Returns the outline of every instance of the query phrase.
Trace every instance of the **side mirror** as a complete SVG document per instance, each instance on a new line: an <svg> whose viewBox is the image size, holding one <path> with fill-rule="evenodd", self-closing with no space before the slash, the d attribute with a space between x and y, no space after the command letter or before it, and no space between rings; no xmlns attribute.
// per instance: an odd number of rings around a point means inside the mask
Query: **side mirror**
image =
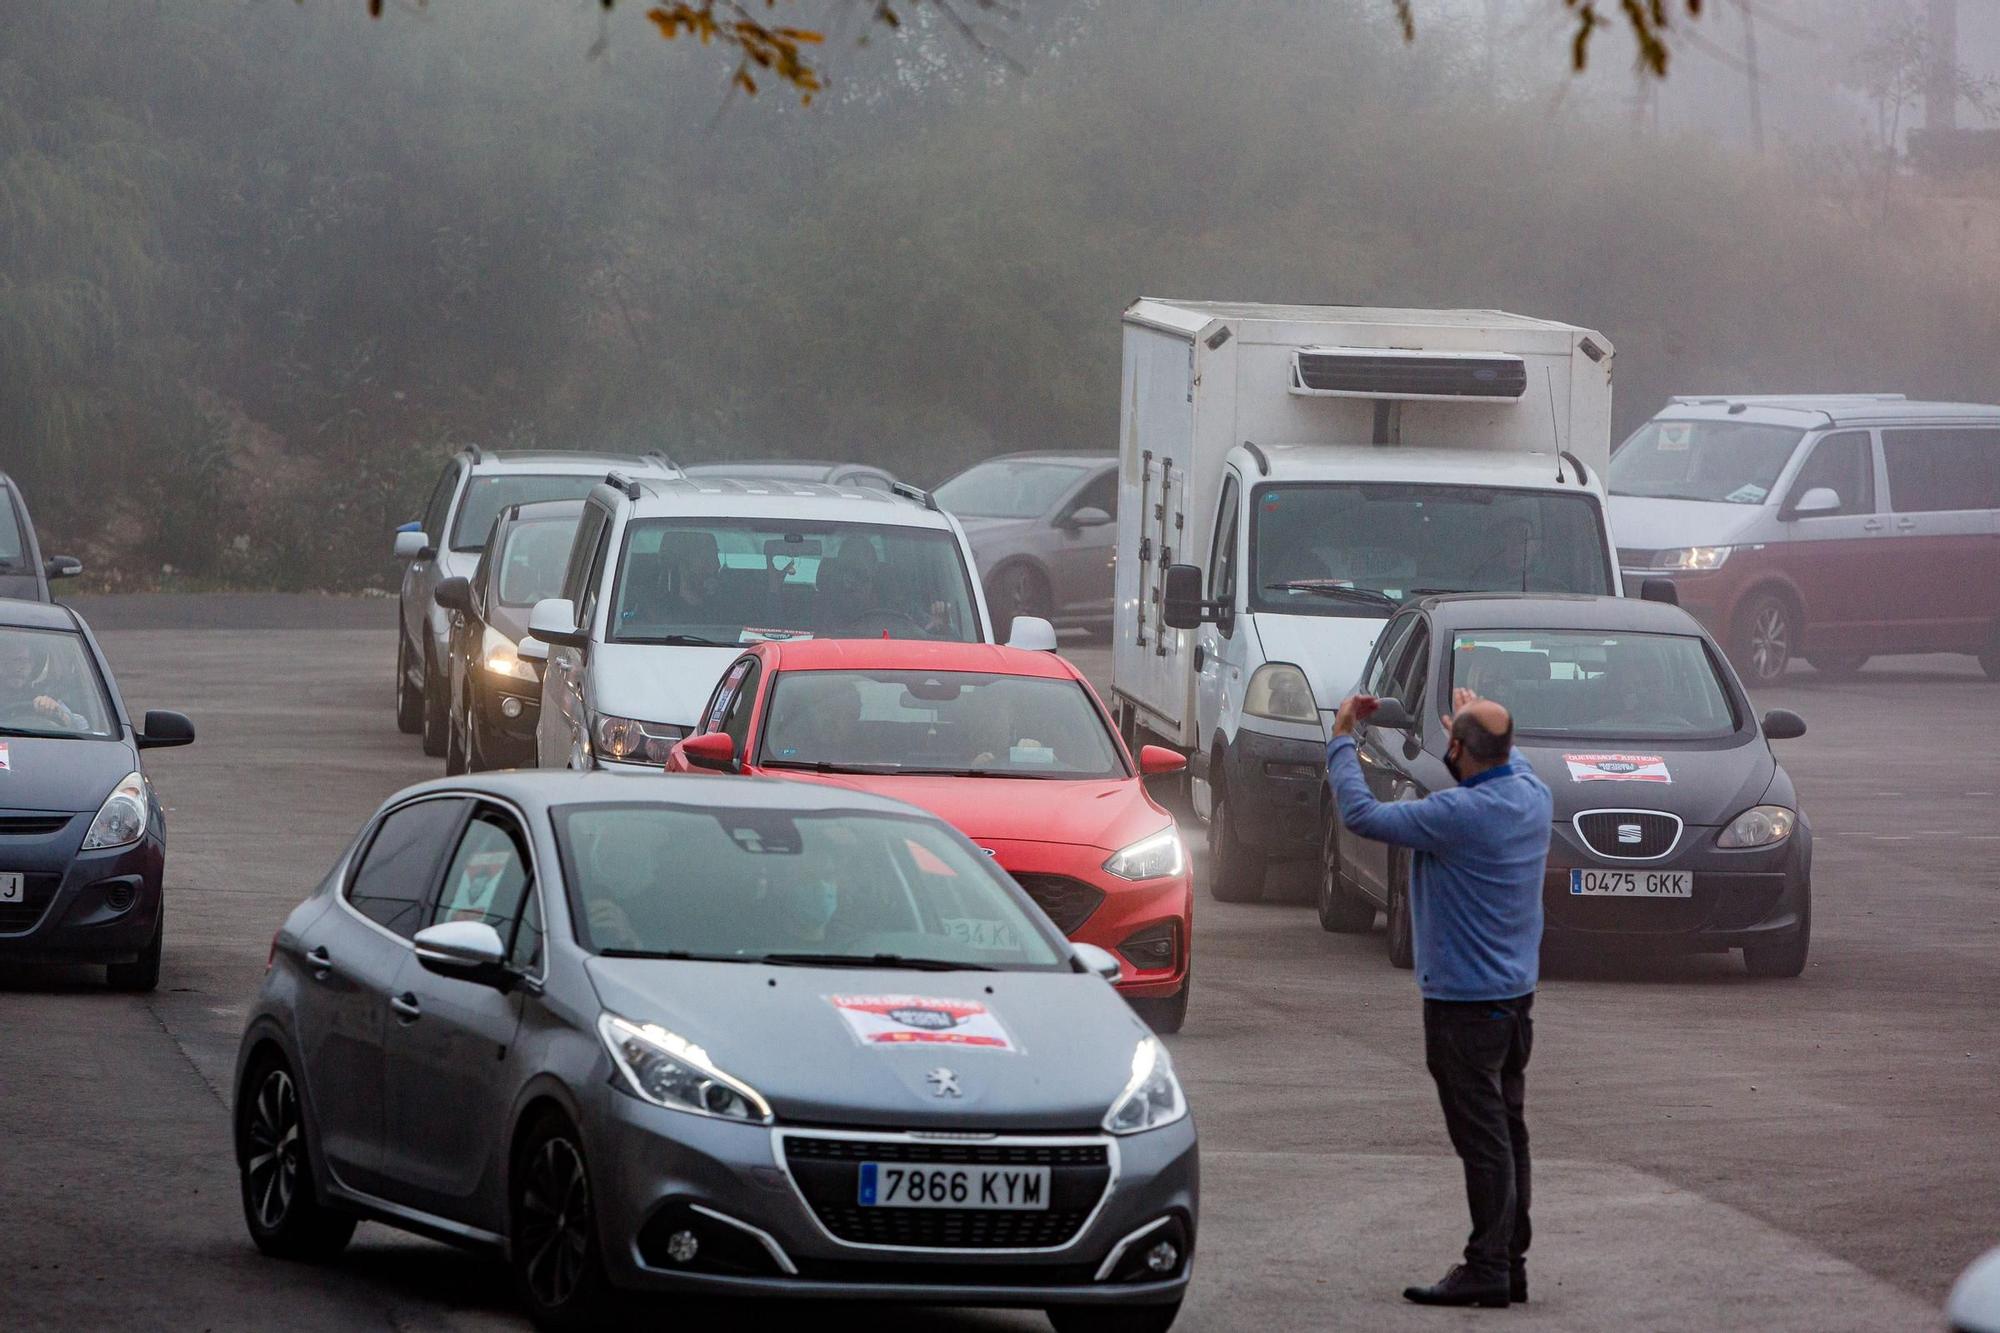
<svg viewBox="0 0 2000 1333"><path fill-rule="evenodd" d="M1639 598L1675 606L1680 605L1677 587L1671 579L1649 577L1642 580Z"/></svg>
<svg viewBox="0 0 2000 1333"><path fill-rule="evenodd" d="M485 984L502 984L507 977L505 946L496 930L484 921L450 921L431 926L417 932L413 939L417 960L427 971Z"/></svg>
<svg viewBox="0 0 2000 1333"><path fill-rule="evenodd" d="M1367 725L1393 731L1414 731L1415 723L1402 701L1394 698L1380 698L1375 712L1368 719Z"/></svg>
<svg viewBox="0 0 2000 1333"><path fill-rule="evenodd" d="M471 612L471 604L469 580L462 576L454 576L440 581L434 590L434 599L437 605L447 610L465 613Z"/></svg>
<svg viewBox="0 0 2000 1333"><path fill-rule="evenodd" d="M1101 947L1086 943L1076 942L1071 945L1077 960L1088 971L1115 985L1122 978L1122 967L1116 956Z"/></svg>
<svg viewBox="0 0 2000 1333"><path fill-rule="evenodd" d="M432 558L436 554L426 534L421 531L399 530L394 538L393 555L398 561L411 562Z"/></svg>
<svg viewBox="0 0 2000 1333"><path fill-rule="evenodd" d="M1204 614L1202 573L1199 567L1189 564L1173 564L1166 568L1163 587L1164 619L1167 626L1174 629L1193 629L1212 617Z"/></svg>
<svg viewBox="0 0 2000 1333"><path fill-rule="evenodd" d="M74 557L65 555L57 555L44 560L44 576L52 580L74 577L80 575L85 571L81 561Z"/></svg>
<svg viewBox="0 0 2000 1333"><path fill-rule="evenodd" d="M1056 631L1050 621L1039 617L1017 615L1012 622L1008 647L1033 651L1056 651L1058 645Z"/></svg>
<svg viewBox="0 0 2000 1333"><path fill-rule="evenodd" d="M1062 526L1077 529L1086 529L1106 526L1114 522L1113 516L1102 508L1095 506L1083 506L1071 512L1062 522Z"/></svg>
<svg viewBox="0 0 2000 1333"><path fill-rule="evenodd" d="M588 632L576 627L574 604L567 598L548 598L537 602L531 610L528 628L528 636L550 646L584 647L588 641Z"/></svg>
<svg viewBox="0 0 2000 1333"><path fill-rule="evenodd" d="M1779 708L1767 711L1762 720L1762 730L1767 740L1782 740L1793 739L1804 735L1807 729L1804 719L1793 711Z"/></svg>
<svg viewBox="0 0 2000 1333"><path fill-rule="evenodd" d="M164 710L149 710L143 717L141 732L134 739L140 749L179 747L191 744L195 739L195 730L191 720L181 713Z"/></svg>
<svg viewBox="0 0 2000 1333"><path fill-rule="evenodd" d="M1780 515L1781 519L1837 513L1843 506L1843 499L1835 489L1821 486L1809 488Z"/></svg>
<svg viewBox="0 0 2000 1333"><path fill-rule="evenodd" d="M548 645L529 637L523 637L516 644L517 657L522 660L544 663L548 660Z"/></svg>
<svg viewBox="0 0 2000 1333"><path fill-rule="evenodd" d="M1142 776L1151 777L1184 771L1187 766L1186 756L1178 751L1162 746L1148 744L1142 746L1139 753L1139 765Z"/></svg>
<svg viewBox="0 0 2000 1333"><path fill-rule="evenodd" d="M737 771L733 739L726 732L708 732L686 738L678 745L690 766L727 773Z"/></svg>

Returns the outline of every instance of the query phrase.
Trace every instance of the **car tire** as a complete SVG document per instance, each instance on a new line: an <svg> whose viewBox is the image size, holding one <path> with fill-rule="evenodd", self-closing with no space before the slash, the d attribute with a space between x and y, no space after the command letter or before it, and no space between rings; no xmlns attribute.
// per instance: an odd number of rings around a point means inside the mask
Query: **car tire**
<svg viewBox="0 0 2000 1333"><path fill-rule="evenodd" d="M1003 644L1012 638L1012 620L1018 616L1030 616L1050 620L1053 614L1053 597L1048 578L1033 565L1019 562L1004 567L993 576L986 589L989 612L995 623L996 639Z"/></svg>
<svg viewBox="0 0 2000 1333"><path fill-rule="evenodd" d="M328 1208L318 1199L296 1082L284 1058L268 1052L255 1059L238 1091L234 1118L241 1198L246 1225L257 1248L268 1256L301 1260L327 1260L338 1254L349 1242L358 1221L354 1216Z"/></svg>
<svg viewBox="0 0 2000 1333"><path fill-rule="evenodd" d="M579 1133L566 1117L550 1111L535 1122L521 1142L510 1177L508 1258L517 1293L538 1328L555 1333L578 1333L599 1328L611 1313L614 1294L605 1271L588 1169Z"/></svg>
<svg viewBox="0 0 2000 1333"><path fill-rule="evenodd" d="M405 734L420 734L423 727L423 699L421 694L411 688L409 681L409 653L407 640L399 627L396 672L396 715L398 730Z"/></svg>
<svg viewBox="0 0 2000 1333"><path fill-rule="evenodd" d="M1168 1333L1178 1316L1182 1303L1177 1300L1169 1304L1142 1306L1082 1306L1050 1307L1045 1312L1056 1333Z"/></svg>
<svg viewBox="0 0 2000 1333"><path fill-rule="evenodd" d="M1393 853L1389 868L1390 887L1387 914L1386 945L1388 961L1394 968L1406 970L1414 967L1414 935L1409 898L1409 870L1407 854Z"/></svg>
<svg viewBox="0 0 2000 1333"><path fill-rule="evenodd" d="M1241 843L1230 817L1224 789L1216 785L1207 829L1209 894L1218 902L1243 903L1260 901L1264 892L1267 864L1264 854Z"/></svg>
<svg viewBox="0 0 2000 1333"><path fill-rule="evenodd" d="M478 773L488 771L495 767L487 755L481 740L477 698L474 694L468 698L463 731L464 741L464 757L467 773Z"/></svg>
<svg viewBox="0 0 2000 1333"><path fill-rule="evenodd" d="M1172 996L1134 998L1128 1002L1133 1011L1155 1032L1162 1035L1178 1034L1185 1024L1192 986L1192 968L1190 963L1181 989Z"/></svg>
<svg viewBox="0 0 2000 1333"><path fill-rule="evenodd" d="M1809 887L1799 926L1783 943L1769 945L1751 946L1743 949L1744 964L1748 973L1756 978L1785 979L1799 977L1805 969L1810 947L1811 904Z"/></svg>
<svg viewBox="0 0 2000 1333"><path fill-rule="evenodd" d="M1790 601L1776 592L1762 592L1752 596L1739 612L1730 648L1731 656L1741 673L1754 684L1768 684L1780 678L1790 660L1792 647L1797 639L1797 615Z"/></svg>
<svg viewBox="0 0 2000 1333"><path fill-rule="evenodd" d="M1323 826L1317 906L1318 920L1323 930L1332 933L1355 934L1372 930L1376 913L1375 905L1345 883L1342 873L1338 839L1339 823L1337 812L1329 808L1323 820Z"/></svg>
<svg viewBox="0 0 2000 1333"><path fill-rule="evenodd" d="M463 722L466 718L467 710L453 705L447 710L445 764L446 776L461 776L469 771L467 753L468 740Z"/></svg>
<svg viewBox="0 0 2000 1333"><path fill-rule="evenodd" d="M1842 680L1850 679L1858 674L1870 659L1869 655L1857 654L1811 654L1805 658L1814 671L1831 679Z"/></svg>
<svg viewBox="0 0 2000 1333"><path fill-rule="evenodd" d="M422 696L423 712L421 730L423 754L435 758L444 758L448 742L449 714L449 700L446 696L447 686L439 679L432 655L427 647L425 651L424 688Z"/></svg>
<svg viewBox="0 0 2000 1333"><path fill-rule="evenodd" d="M125 992L142 993L154 991L159 983L163 950L164 926L164 903L162 903L150 942L137 958L130 962L108 964L106 970L107 985L112 989Z"/></svg>

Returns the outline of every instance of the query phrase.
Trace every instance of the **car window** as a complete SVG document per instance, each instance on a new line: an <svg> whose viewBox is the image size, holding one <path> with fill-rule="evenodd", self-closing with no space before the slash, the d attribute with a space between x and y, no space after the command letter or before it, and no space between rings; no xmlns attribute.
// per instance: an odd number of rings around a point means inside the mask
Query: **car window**
<svg viewBox="0 0 2000 1333"><path fill-rule="evenodd" d="M14 496L10 488L0 485L0 573L26 572L26 547L22 525L17 514Z"/></svg>
<svg viewBox="0 0 2000 1333"><path fill-rule="evenodd" d="M611 539L611 526L607 523L599 532L585 577L581 599L575 604L577 628L587 629L593 624L597 605L600 597L604 572Z"/></svg>
<svg viewBox="0 0 2000 1333"><path fill-rule="evenodd" d="M1618 495L1756 505L1764 502L1804 433L1801 428L1734 421L1698 420L1657 420L1648 422L1618 447L1609 466L1609 490Z"/></svg>
<svg viewBox="0 0 2000 1333"><path fill-rule="evenodd" d="M1411 717L1416 719L1423 703L1429 671L1430 632L1428 627L1418 618L1398 654L1397 663L1388 681L1389 695L1400 700Z"/></svg>
<svg viewBox="0 0 2000 1333"><path fill-rule="evenodd" d="M1053 970L1064 965L1065 952L1053 930L990 860L949 828L928 817L848 810L806 811L770 808L704 808L649 803L564 806L553 812L579 940L590 951L632 955L675 953L708 959L752 961L774 954L866 959L880 953L945 964L975 964L993 968Z"/></svg>
<svg viewBox="0 0 2000 1333"><path fill-rule="evenodd" d="M497 588L501 605L528 607L541 600L561 596L566 565L579 521L574 518L519 520L508 528L498 560Z"/></svg>
<svg viewBox="0 0 2000 1333"><path fill-rule="evenodd" d="M2000 430L1977 428L1884 430L1883 445L1891 510L1900 513L1956 511L2000 508Z"/></svg>
<svg viewBox="0 0 2000 1333"><path fill-rule="evenodd" d="M1364 692L1380 697L1387 693L1389 673L1397 661L1397 654L1411 628L1417 623L1417 615L1405 612L1389 624L1378 638L1362 678Z"/></svg>
<svg viewBox="0 0 2000 1333"><path fill-rule="evenodd" d="M1693 635L1529 629L1463 630L1452 637L1452 682L1506 705L1520 734L1590 735L1630 739L1722 737L1734 733L1737 721L1730 695L1703 640Z"/></svg>
<svg viewBox="0 0 2000 1333"><path fill-rule="evenodd" d="M429 924L463 921L483 922L493 927L505 942L510 936L523 901L531 889L531 863L522 833L511 816L494 808L482 807L466 826L444 876Z"/></svg>
<svg viewBox="0 0 2000 1333"><path fill-rule="evenodd" d="M1084 508L1095 507L1115 517L1116 513L1118 476L1116 470L1110 470L1093 480L1081 490L1068 507L1071 513Z"/></svg>
<svg viewBox="0 0 2000 1333"><path fill-rule="evenodd" d="M510 946L509 963L522 972L531 974L539 971L542 965L544 930L540 896L531 891L526 894L524 906Z"/></svg>
<svg viewBox="0 0 2000 1333"><path fill-rule="evenodd" d="M417 801L393 810L383 818L347 888L347 900L364 916L400 936L410 939L424 923L425 909L450 840L457 829L466 804L462 799L444 798Z"/></svg>
<svg viewBox="0 0 2000 1333"><path fill-rule="evenodd" d="M82 636L68 631L0 627L0 728L9 734L77 738L110 739L119 733L116 716L92 656Z"/></svg>
<svg viewBox="0 0 2000 1333"><path fill-rule="evenodd" d="M1002 459L980 463L939 485L932 495L940 507L949 512L979 517L1032 518L1042 517L1087 469L1079 465L1024 459Z"/></svg>
<svg viewBox="0 0 2000 1333"><path fill-rule="evenodd" d="M450 505L460 477L460 465L455 461L447 465L427 503L422 521L427 540L435 547L444 541L444 531L448 518Z"/></svg>
<svg viewBox="0 0 2000 1333"><path fill-rule="evenodd" d="M760 673L759 664L753 659L743 674L723 719L721 729L732 739L735 755L745 755L749 739L750 720L757 692Z"/></svg>
<svg viewBox="0 0 2000 1333"><path fill-rule="evenodd" d="M586 578L598 549L599 539L611 516L596 504L586 504L573 539L559 595L574 605L581 602Z"/></svg>
<svg viewBox="0 0 2000 1333"><path fill-rule="evenodd" d="M1234 473L1226 473L1218 507L1211 553L1209 577L1209 599L1233 609L1234 603L1238 521L1238 483Z"/></svg>
<svg viewBox="0 0 2000 1333"><path fill-rule="evenodd" d="M467 486L453 523L450 545L453 551L470 551L483 547L499 514L510 506L537 502L582 499L596 485L604 480L604 473L553 475L512 474L475 476Z"/></svg>
<svg viewBox="0 0 2000 1333"><path fill-rule="evenodd" d="M734 698L736 690L755 662L755 658L744 658L735 662L721 680L701 715L700 731L706 733L720 730Z"/></svg>
<svg viewBox="0 0 2000 1333"><path fill-rule="evenodd" d="M888 524L721 517L710 519L639 519L626 524L607 638L617 642L727 645L819 637L979 641L983 633L972 599L970 574L956 539L949 530Z"/></svg>
<svg viewBox="0 0 2000 1333"><path fill-rule="evenodd" d="M1804 518L1874 513L1875 509L1872 449L1868 432L1848 431L1827 436L1818 442L1801 468L1791 490L1789 503L1795 505L1812 489L1824 487L1835 491L1841 502L1837 510L1800 516Z"/></svg>
<svg viewBox="0 0 2000 1333"><path fill-rule="evenodd" d="M1121 778L1129 774L1103 716L1076 680L955 671L781 671L767 705L759 762L773 768L827 766L861 772L936 773L1062 780Z"/></svg>

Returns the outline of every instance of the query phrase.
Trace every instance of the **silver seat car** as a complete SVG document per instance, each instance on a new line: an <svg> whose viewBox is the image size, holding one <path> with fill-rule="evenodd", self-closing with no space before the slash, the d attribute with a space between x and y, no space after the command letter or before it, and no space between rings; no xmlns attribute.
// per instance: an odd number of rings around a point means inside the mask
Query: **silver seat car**
<svg viewBox="0 0 2000 1333"><path fill-rule="evenodd" d="M275 1256L331 1257L365 1218L505 1255L522 1300L542 1328L593 1328L614 1296L650 1293L849 1298L1045 1308L1057 1330L1166 1330L1189 1283L1197 1223L1197 1134L1165 1048L1116 996L1110 955L1066 942L1014 882L959 832L910 806L845 790L767 781L518 772L428 782L392 797L280 930L237 1057L235 1135L246 1224L257 1247Z"/></svg>

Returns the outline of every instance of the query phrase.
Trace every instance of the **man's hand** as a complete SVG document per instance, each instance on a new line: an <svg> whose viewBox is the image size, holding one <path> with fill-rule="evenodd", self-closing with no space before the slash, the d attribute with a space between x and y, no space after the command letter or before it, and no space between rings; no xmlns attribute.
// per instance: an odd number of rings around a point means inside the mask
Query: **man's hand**
<svg viewBox="0 0 2000 1333"><path fill-rule="evenodd" d="M1480 700L1481 696L1468 687L1456 687L1452 693L1452 713L1443 715L1442 719L1448 732L1451 728L1456 714Z"/></svg>
<svg viewBox="0 0 2000 1333"><path fill-rule="evenodd" d="M1335 736L1352 735L1356 726L1372 717L1379 707L1379 699L1371 695L1358 693L1349 696L1342 701L1337 712L1333 730Z"/></svg>
<svg viewBox="0 0 2000 1333"><path fill-rule="evenodd" d="M42 695L36 697L33 705L38 712L51 717L66 725L74 725L74 715L66 706L52 696Z"/></svg>

